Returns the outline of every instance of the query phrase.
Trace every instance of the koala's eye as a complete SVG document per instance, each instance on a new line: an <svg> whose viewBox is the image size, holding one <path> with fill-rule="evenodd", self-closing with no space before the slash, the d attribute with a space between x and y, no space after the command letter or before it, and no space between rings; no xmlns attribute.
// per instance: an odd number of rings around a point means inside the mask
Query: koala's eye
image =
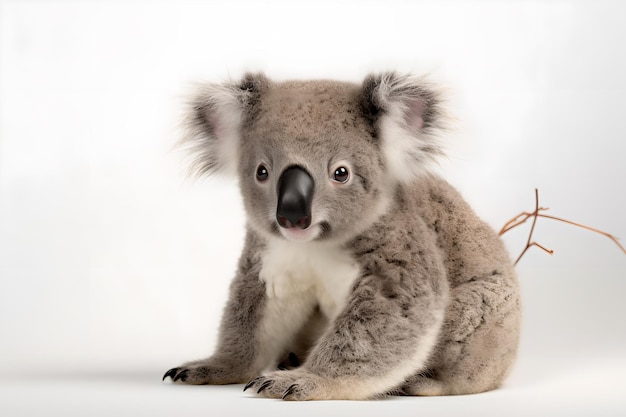
<svg viewBox="0 0 626 417"><path fill-rule="evenodd" d="M269 176L269 172L265 165L262 164L258 166L256 173L256 178L259 182L263 182L267 180Z"/></svg>
<svg viewBox="0 0 626 417"><path fill-rule="evenodd" d="M349 170L345 167L343 166L339 166L341 167L336 168L333 174L332 179L336 182L341 183L343 183L347 182L350 176Z"/></svg>

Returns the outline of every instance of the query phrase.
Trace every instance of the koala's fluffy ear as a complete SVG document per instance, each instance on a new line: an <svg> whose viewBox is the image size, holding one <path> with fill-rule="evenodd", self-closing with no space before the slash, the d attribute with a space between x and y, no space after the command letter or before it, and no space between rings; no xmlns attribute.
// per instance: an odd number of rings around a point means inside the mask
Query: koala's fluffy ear
<svg viewBox="0 0 626 417"><path fill-rule="evenodd" d="M446 118L443 110L441 94L433 84L422 78L390 72L376 75L371 75L364 80L363 87L366 109L374 120L378 134L381 140L386 163L393 178L401 182L409 182L419 176L430 171L438 159L444 152L440 137L446 125Z"/></svg>
<svg viewBox="0 0 626 417"><path fill-rule="evenodd" d="M197 84L195 93L188 102L187 108L183 120L183 135L180 144L188 150L191 156L189 172L197 176L210 175L219 173L226 174L236 174L241 144L241 127L246 115L259 97L263 89L267 87L269 80L262 74L246 74L240 82L227 82L220 84L209 83Z"/></svg>

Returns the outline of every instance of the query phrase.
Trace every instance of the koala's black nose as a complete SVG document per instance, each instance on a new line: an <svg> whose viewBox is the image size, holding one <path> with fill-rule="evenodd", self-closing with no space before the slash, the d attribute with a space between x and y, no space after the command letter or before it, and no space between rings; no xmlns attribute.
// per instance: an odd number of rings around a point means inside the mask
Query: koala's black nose
<svg viewBox="0 0 626 417"><path fill-rule="evenodd" d="M311 206L314 188L314 182L311 176L302 168L297 166L293 166L284 171L280 177L278 183L278 203L276 216L278 224L284 228L288 228L297 227L303 230L311 225Z"/></svg>

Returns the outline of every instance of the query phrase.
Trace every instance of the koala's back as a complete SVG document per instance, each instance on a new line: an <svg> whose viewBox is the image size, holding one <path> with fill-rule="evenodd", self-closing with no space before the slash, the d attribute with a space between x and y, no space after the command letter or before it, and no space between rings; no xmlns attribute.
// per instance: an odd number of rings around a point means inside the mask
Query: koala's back
<svg viewBox="0 0 626 417"><path fill-rule="evenodd" d="M424 220L436 233L439 245L445 255L445 264L450 285L454 287L470 280L480 278L486 273L497 272L501 274L515 274L507 252L502 242L491 228L479 218L457 190L444 180L435 176L431 176L411 184L407 192L413 206Z"/></svg>
<svg viewBox="0 0 626 417"><path fill-rule="evenodd" d="M478 217L455 189L444 180L433 176L414 183L407 189L406 196L409 205L413 207L437 237L450 289L450 298L438 344L430 360L429 370L421 373L408 381L404 388L409 394L430 395L452 394L485 391L497 387L507 374L515 358L518 344L521 311L519 290L516 274L505 247L494 231ZM435 380L443 383L433 384Z"/></svg>

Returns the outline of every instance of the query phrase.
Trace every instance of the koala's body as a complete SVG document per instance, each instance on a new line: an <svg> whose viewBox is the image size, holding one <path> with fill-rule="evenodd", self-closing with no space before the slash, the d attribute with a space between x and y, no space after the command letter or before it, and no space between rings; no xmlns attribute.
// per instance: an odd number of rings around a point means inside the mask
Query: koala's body
<svg viewBox="0 0 626 417"><path fill-rule="evenodd" d="M441 100L435 88L423 79L389 73L370 76L361 85L329 81L274 82L261 75L246 75L241 82L201 85L189 108L185 141L191 145L196 157L193 167L200 175L230 172L238 176L247 217L247 237L221 324L218 344L213 356L169 370L164 377L189 384L220 384L245 383L261 396L294 400L329 399L367 399L387 394L418 395L446 395L476 393L497 388L510 369L517 351L520 321L519 291L514 268L500 240L449 184L428 169L441 153L439 133L445 120Z"/></svg>

